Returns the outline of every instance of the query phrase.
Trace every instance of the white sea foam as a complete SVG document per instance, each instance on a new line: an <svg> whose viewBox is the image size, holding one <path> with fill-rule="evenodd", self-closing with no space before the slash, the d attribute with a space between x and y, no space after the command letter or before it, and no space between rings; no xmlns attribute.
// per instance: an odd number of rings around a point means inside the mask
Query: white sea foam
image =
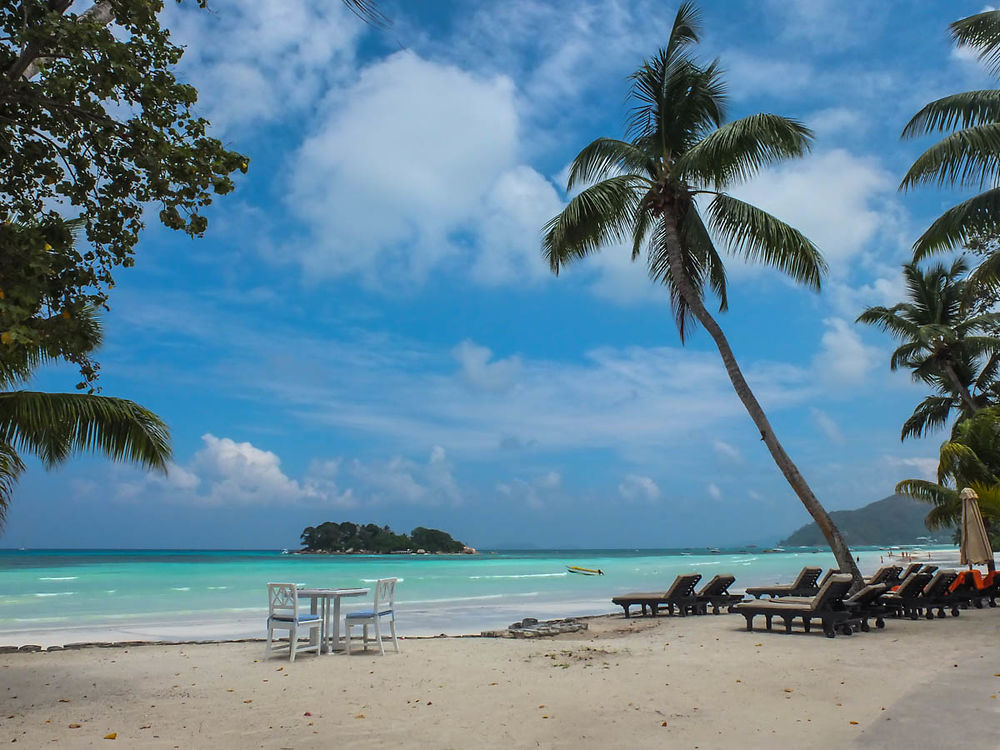
<svg viewBox="0 0 1000 750"><path fill-rule="evenodd" d="M68 576L66 577L41 577L37 580L44 581L54 581L77 580L79 576Z"/></svg>
<svg viewBox="0 0 1000 750"><path fill-rule="evenodd" d="M365 583L376 583L381 579L376 579L362 578L361 581ZM402 583L407 579L400 577L397 578L397 583Z"/></svg>
<svg viewBox="0 0 1000 750"><path fill-rule="evenodd" d="M171 590L178 591L190 591L190 587L171 587Z"/></svg>
<svg viewBox="0 0 1000 750"><path fill-rule="evenodd" d="M207 586L208 590L224 590L230 588L227 586Z"/></svg>
<svg viewBox="0 0 1000 750"><path fill-rule="evenodd" d="M78 592L49 592L45 593L35 593L34 596L39 597L48 597L65 596L74 595Z"/></svg>

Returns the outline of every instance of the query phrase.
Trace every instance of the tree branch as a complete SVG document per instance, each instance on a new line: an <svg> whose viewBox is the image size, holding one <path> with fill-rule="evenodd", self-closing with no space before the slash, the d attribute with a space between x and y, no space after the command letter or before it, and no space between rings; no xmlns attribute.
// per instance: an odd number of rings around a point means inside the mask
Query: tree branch
<svg viewBox="0 0 1000 750"><path fill-rule="evenodd" d="M51 58L43 56L43 52L39 45L30 42L25 48L17 60L7 73L8 80L13 81L23 78L29 80L39 73L41 67ZM77 23L91 22L104 27L114 20L113 9L109 0L97 0L93 6L82 13L78 18ZM62 14L72 5L73 0L56 0L49 5L53 11Z"/></svg>

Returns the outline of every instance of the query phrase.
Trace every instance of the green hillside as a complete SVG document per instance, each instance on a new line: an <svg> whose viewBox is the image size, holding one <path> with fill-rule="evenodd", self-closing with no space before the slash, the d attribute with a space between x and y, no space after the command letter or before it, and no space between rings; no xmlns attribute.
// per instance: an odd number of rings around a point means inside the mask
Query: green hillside
<svg viewBox="0 0 1000 750"><path fill-rule="evenodd" d="M919 537L931 536L943 542L951 541L952 530L928 531L924 524L924 519L931 506L901 495L893 495L855 510L833 511L830 515L844 536L847 544L857 546L868 546L910 544L916 543ZM814 522L802 527L781 542L780 546L815 546L826 545L826 540Z"/></svg>

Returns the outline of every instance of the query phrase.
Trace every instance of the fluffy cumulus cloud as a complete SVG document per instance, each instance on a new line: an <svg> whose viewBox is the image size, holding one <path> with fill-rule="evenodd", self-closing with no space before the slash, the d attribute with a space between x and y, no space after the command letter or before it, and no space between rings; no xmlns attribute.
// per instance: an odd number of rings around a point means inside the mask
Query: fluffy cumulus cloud
<svg viewBox="0 0 1000 750"><path fill-rule="evenodd" d="M824 411L813 406L810 410L813 420L825 436L834 443L841 443L845 442L845 438L836 421L828 414Z"/></svg>
<svg viewBox="0 0 1000 750"><path fill-rule="evenodd" d="M895 195L896 183L892 176L873 160L857 156L840 149L815 154L763 173L752 182L734 191L737 196L763 208L800 230L820 248L834 276L843 276L851 270L851 260L867 248L876 237L890 233L895 228L899 211Z"/></svg>
<svg viewBox="0 0 1000 750"><path fill-rule="evenodd" d="M522 366L520 358L516 356L504 359L493 359L493 353L489 348L478 345L466 339L452 351L459 363L462 378L474 388L496 392L508 390L519 376Z"/></svg>
<svg viewBox="0 0 1000 750"><path fill-rule="evenodd" d="M937 458L925 457L907 457L885 456L883 460L885 465L895 470L901 469L906 469L913 478L918 478L932 481L936 481L939 460Z"/></svg>
<svg viewBox="0 0 1000 750"><path fill-rule="evenodd" d="M513 82L504 76L482 77L453 66L426 60L411 52L399 52L364 69L353 86L332 94L321 121L299 150L289 179L288 204L310 229L310 240L289 249L313 277L357 273L372 283L420 283L431 270L451 261L470 264L475 277L488 283L541 275L545 272L538 257L538 226L560 207L554 188L533 169L518 163L519 121Z"/></svg>
<svg viewBox="0 0 1000 750"><path fill-rule="evenodd" d="M456 505L462 503L462 493L444 447L434 446L424 462L400 456L375 461L345 460L341 457L313 460L300 478L291 477L283 469L278 454L247 443L206 433L202 438L203 446L186 464L173 464L167 476L148 475L139 480L127 479L117 481L117 497L129 501L152 491L160 491L165 499L178 502L224 506L255 505L305 505L346 508L358 506L412 504L433 506L445 504ZM539 486L554 487L550 476Z"/></svg>
<svg viewBox="0 0 1000 750"><path fill-rule="evenodd" d="M540 510L557 495L562 483L561 475L554 471L550 471L527 479L516 477L497 483L495 490L498 495L506 499L519 503L532 510Z"/></svg>
<svg viewBox="0 0 1000 750"><path fill-rule="evenodd" d="M179 70L199 89L199 106L214 125L224 131L243 131L266 122L297 118L320 98L328 87L347 78L353 70L355 46L364 26L339 3L305 0L290 3L285 0L213 0L208 11L196 7L195 3L166 3L164 10L164 25L170 29L173 40L186 48Z"/></svg>
<svg viewBox="0 0 1000 750"><path fill-rule="evenodd" d="M814 368L819 378L825 383L835 387L853 386L862 382L870 371L879 364L881 354L879 350L863 343L856 328L841 318L829 318L824 321L826 328L821 339L821 349L814 358Z"/></svg>
<svg viewBox="0 0 1000 750"><path fill-rule="evenodd" d="M629 473L618 486L619 494L624 500L634 502L654 502L660 499L661 489L651 477Z"/></svg>

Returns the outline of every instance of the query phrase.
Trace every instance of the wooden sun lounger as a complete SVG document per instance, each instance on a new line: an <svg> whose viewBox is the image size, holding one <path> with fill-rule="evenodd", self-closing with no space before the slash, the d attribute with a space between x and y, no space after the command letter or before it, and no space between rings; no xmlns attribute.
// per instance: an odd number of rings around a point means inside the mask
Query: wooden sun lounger
<svg viewBox="0 0 1000 750"><path fill-rule="evenodd" d="M614 597L612 603L623 607L626 619L630 617L630 606L639 605L645 616L648 607L653 617L658 616L660 605L666 605L669 615L673 615L675 605L680 615L695 614L698 610L698 601L693 590L702 577L700 574L679 575L668 590L664 593L630 593Z"/></svg>
<svg viewBox="0 0 1000 750"><path fill-rule="evenodd" d="M795 618L801 618L804 631L809 633L812 619L821 620L824 633L831 638L835 636L837 630L847 635L852 634L854 626L860 626L860 617L848 609L843 601L854 581L850 574L836 574L831 576L817 594L810 600L789 601L784 599L758 600L746 601L735 605L734 611L745 616L747 630L752 631L753 618L762 614L765 618L767 630L771 630L773 617L780 617L784 622L786 634L790 632Z"/></svg>
<svg viewBox="0 0 1000 750"><path fill-rule="evenodd" d="M806 566L802 568L795 581L790 584L781 584L770 586L746 588L746 593L759 599L765 594L773 597L796 596L814 596L821 589L816 585L823 568Z"/></svg>
<svg viewBox="0 0 1000 750"><path fill-rule="evenodd" d="M891 565L886 565L879 568L874 575L866 580L866 584L872 585L875 584L885 584L890 587L897 585L901 582L903 569L899 566Z"/></svg>
<svg viewBox="0 0 1000 750"><path fill-rule="evenodd" d="M698 610L700 614L707 614L707 610L710 605L714 614L719 614L722 607L727 607L731 612L733 606L743 599L743 595L729 593L728 589L735 581L735 577L731 575L716 575L695 594L699 605Z"/></svg>
<svg viewBox="0 0 1000 750"><path fill-rule="evenodd" d="M951 592L962 604L971 605L977 608L982 608L986 605L993 607L997 607L996 600L997 596L1000 592L1000 579L995 571L989 573L984 578L979 570L966 570L959 572L957 577L950 587Z"/></svg>
<svg viewBox="0 0 1000 750"><path fill-rule="evenodd" d="M907 577L894 591L885 593L882 597L882 601L892 615L899 617L908 617L913 620L918 619L921 609L919 602L924 588L932 577L930 573L917 572Z"/></svg>

